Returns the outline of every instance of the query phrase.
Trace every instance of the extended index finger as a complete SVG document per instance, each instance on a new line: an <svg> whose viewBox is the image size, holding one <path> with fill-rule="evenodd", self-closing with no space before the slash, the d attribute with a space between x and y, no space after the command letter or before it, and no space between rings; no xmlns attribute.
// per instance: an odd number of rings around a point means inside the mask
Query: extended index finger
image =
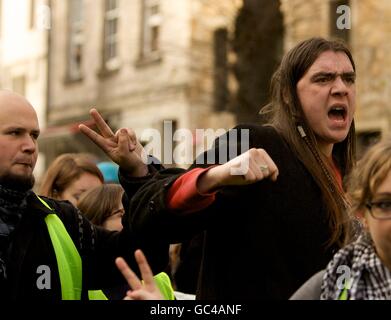
<svg viewBox="0 0 391 320"><path fill-rule="evenodd" d="M108 125L98 111L94 108L93 107L90 111L90 114L93 119L94 120L97 127L101 133L103 137L108 138L110 138L114 136L114 134L110 127Z"/></svg>
<svg viewBox="0 0 391 320"><path fill-rule="evenodd" d="M82 124L79 125L79 130L84 134L99 147L105 152L108 153L109 150L108 147L110 144L110 143L105 141L105 139L93 130L86 126Z"/></svg>
<svg viewBox="0 0 391 320"><path fill-rule="evenodd" d="M128 283L130 287L134 290L140 289L142 286L142 284L140 280L135 273L131 270L126 262L123 258L119 257L115 260L115 262L118 268Z"/></svg>

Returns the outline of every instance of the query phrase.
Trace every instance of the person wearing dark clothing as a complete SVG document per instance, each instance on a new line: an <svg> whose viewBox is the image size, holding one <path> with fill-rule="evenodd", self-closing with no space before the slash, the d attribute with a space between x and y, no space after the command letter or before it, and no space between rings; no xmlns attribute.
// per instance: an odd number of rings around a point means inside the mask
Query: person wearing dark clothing
<svg viewBox="0 0 391 320"><path fill-rule="evenodd" d="M204 233L202 232L195 236L190 240L185 241L181 243L180 247L179 256L179 260L178 265L173 276L175 282L176 290L182 292L190 294L195 294L197 290L198 277L199 275L201 265Z"/></svg>
<svg viewBox="0 0 391 320"><path fill-rule="evenodd" d="M235 128L250 130L250 148L264 148L280 169L279 176L276 182L262 181L253 185L225 188L216 194L216 199L213 204L201 211L184 216L167 211L166 195L171 184L179 175L173 175L173 169L163 170L143 186L131 204L132 218L134 226L145 231L147 223L149 236L173 242L181 240L197 234L202 229L207 228L201 275L201 286L197 296L201 299L223 299L286 298L308 278L327 264L337 247L326 248L331 235L327 222L326 208L322 201L322 195L314 180L286 143L281 138L273 128L253 125ZM252 282L246 281L244 274L255 275Z"/></svg>
<svg viewBox="0 0 391 320"><path fill-rule="evenodd" d="M53 252L53 248L44 219L47 214L51 213L38 199L32 191L27 198L27 205L26 210L12 236L13 240L10 245L9 254L7 261L8 279L5 285L1 287L0 291L4 299L36 299L41 301L48 300L61 300L61 288L56 257ZM133 256L135 249L143 247L144 252L149 256L156 271L162 270L167 262L165 256L159 257L154 250L148 253L148 244L140 242L132 236L128 225L122 233L116 232L108 232L104 229L91 224L80 212L67 201L57 201L47 198L43 198L54 210L63 223L74 243L82 259L82 276L83 284L82 299L87 299L87 290L111 287L115 284L124 283L122 276L115 266L114 262L116 257L123 256L136 268ZM43 276L49 276L47 286L38 286L39 278ZM45 275L39 272L39 266L45 266L49 273ZM154 243L150 248L156 247ZM124 222L128 220L124 217Z"/></svg>
<svg viewBox="0 0 391 320"><path fill-rule="evenodd" d="M48 198L38 198L32 190L34 183L33 172L38 154L37 141L39 134L39 126L35 110L23 96L7 91L0 91L0 299L5 300L27 299L58 300L64 298L64 283L77 293L80 288L68 282L63 283L64 260L58 259L56 246L53 236L49 229L49 223L46 218L54 215L57 225L64 228L62 234L53 232L56 237L65 235L71 240L67 244L56 242L65 245L64 253L67 258L66 250L73 246L81 260L81 299L87 299L87 290L111 287L125 282L114 263L116 257L123 256L134 269L138 269L133 255L135 250L141 248L147 256L155 273L163 270L167 264L168 244L156 242L133 233L128 214L124 216L122 223L124 227L122 232L111 232L95 226L88 222L76 208L68 202L55 200ZM112 144L112 150L118 149L118 145ZM123 157L122 164L128 161ZM123 135L121 141L127 138Z"/></svg>
<svg viewBox="0 0 391 320"><path fill-rule="evenodd" d="M316 272L326 267L327 263L351 231L350 222L346 215L348 204L342 183L343 177L349 173L354 164L355 64L349 51L343 43L314 38L302 42L287 53L272 80L272 102L264 111L270 122L266 125L240 125L216 140L213 148L198 158L188 172L184 173L177 169L162 170L142 186L133 197L130 204L131 223L134 232L161 241L172 243L184 241L205 229L204 249L197 295L198 299L288 299L303 282ZM238 175L238 168L247 168L242 173ZM241 155L237 157L231 150L237 150Z"/></svg>
<svg viewBox="0 0 391 320"><path fill-rule="evenodd" d="M187 240L180 244L179 259L178 264L174 272L172 272L170 264L167 267L165 271L169 274L172 281L175 285L175 290L185 293L192 294L196 293L199 272L202 258L203 240L204 235L202 231L201 233L196 235L192 239ZM125 209L129 207L130 202L129 198L136 194L138 190L158 172L165 169L162 165L159 160L149 154L149 157L148 173L144 176L138 177L132 177L120 171L119 179L122 185L127 187L128 192L124 194L122 201ZM177 168L176 171L185 172L184 169Z"/></svg>

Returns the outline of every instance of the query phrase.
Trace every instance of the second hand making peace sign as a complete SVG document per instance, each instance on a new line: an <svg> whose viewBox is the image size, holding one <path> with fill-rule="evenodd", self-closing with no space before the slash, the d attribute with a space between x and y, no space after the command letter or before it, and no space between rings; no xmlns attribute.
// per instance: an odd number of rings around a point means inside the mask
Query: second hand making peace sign
<svg viewBox="0 0 391 320"><path fill-rule="evenodd" d="M152 272L146 258L141 250L135 250L135 258L139 267L141 275L143 282L139 279L135 273L130 269L126 262L122 257L118 257L115 261L118 268L130 286L131 290L127 291L126 295L124 300L164 300L163 296L155 282Z"/></svg>

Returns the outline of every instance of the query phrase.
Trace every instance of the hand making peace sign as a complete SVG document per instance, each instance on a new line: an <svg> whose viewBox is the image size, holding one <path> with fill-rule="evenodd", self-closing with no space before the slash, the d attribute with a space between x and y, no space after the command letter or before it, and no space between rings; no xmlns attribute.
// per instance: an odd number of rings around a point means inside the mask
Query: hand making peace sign
<svg viewBox="0 0 391 320"><path fill-rule="evenodd" d="M133 177L145 176L148 172L147 163L147 156L143 148L137 138L133 130L126 128L119 129L115 134L104 120L97 110L94 108L90 110L90 114L96 125L100 133L99 134L83 124L79 125L79 130L84 134L99 147L116 163L125 171Z"/></svg>
<svg viewBox="0 0 391 320"><path fill-rule="evenodd" d="M143 282L139 279L135 273L131 270L123 258L119 257L115 260L116 265L123 275L127 281L132 290L128 291L124 300L164 300L163 296L155 282L153 274L147 261L144 255L141 250L135 250L135 258L139 267L143 281Z"/></svg>

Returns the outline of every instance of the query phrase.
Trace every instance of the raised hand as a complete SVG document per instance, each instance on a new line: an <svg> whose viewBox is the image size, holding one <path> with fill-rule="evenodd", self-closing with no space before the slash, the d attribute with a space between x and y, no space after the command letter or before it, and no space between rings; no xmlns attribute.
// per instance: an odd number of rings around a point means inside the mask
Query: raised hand
<svg viewBox="0 0 391 320"><path fill-rule="evenodd" d="M153 277L153 274L145 257L141 250L135 250L135 257L140 270L143 282L139 279L135 273L131 270L123 258L120 257L115 260L116 265L123 275L132 289L128 291L124 299L125 300L164 300L164 298L157 286Z"/></svg>
<svg viewBox="0 0 391 320"><path fill-rule="evenodd" d="M135 177L144 176L148 173L147 162L147 156L143 148L137 139L135 133L130 129L120 128L115 134L104 120L97 110L93 108L90 110L90 114L96 125L100 133L100 134L94 131L83 124L79 125L79 130L84 134L99 147L117 164L130 175Z"/></svg>
<svg viewBox="0 0 391 320"><path fill-rule="evenodd" d="M265 150L253 148L224 164L216 166L208 170L198 179L197 188L200 193L207 193L221 187L233 185L244 185L253 183L269 177L272 181L276 181L279 172L277 166Z"/></svg>

